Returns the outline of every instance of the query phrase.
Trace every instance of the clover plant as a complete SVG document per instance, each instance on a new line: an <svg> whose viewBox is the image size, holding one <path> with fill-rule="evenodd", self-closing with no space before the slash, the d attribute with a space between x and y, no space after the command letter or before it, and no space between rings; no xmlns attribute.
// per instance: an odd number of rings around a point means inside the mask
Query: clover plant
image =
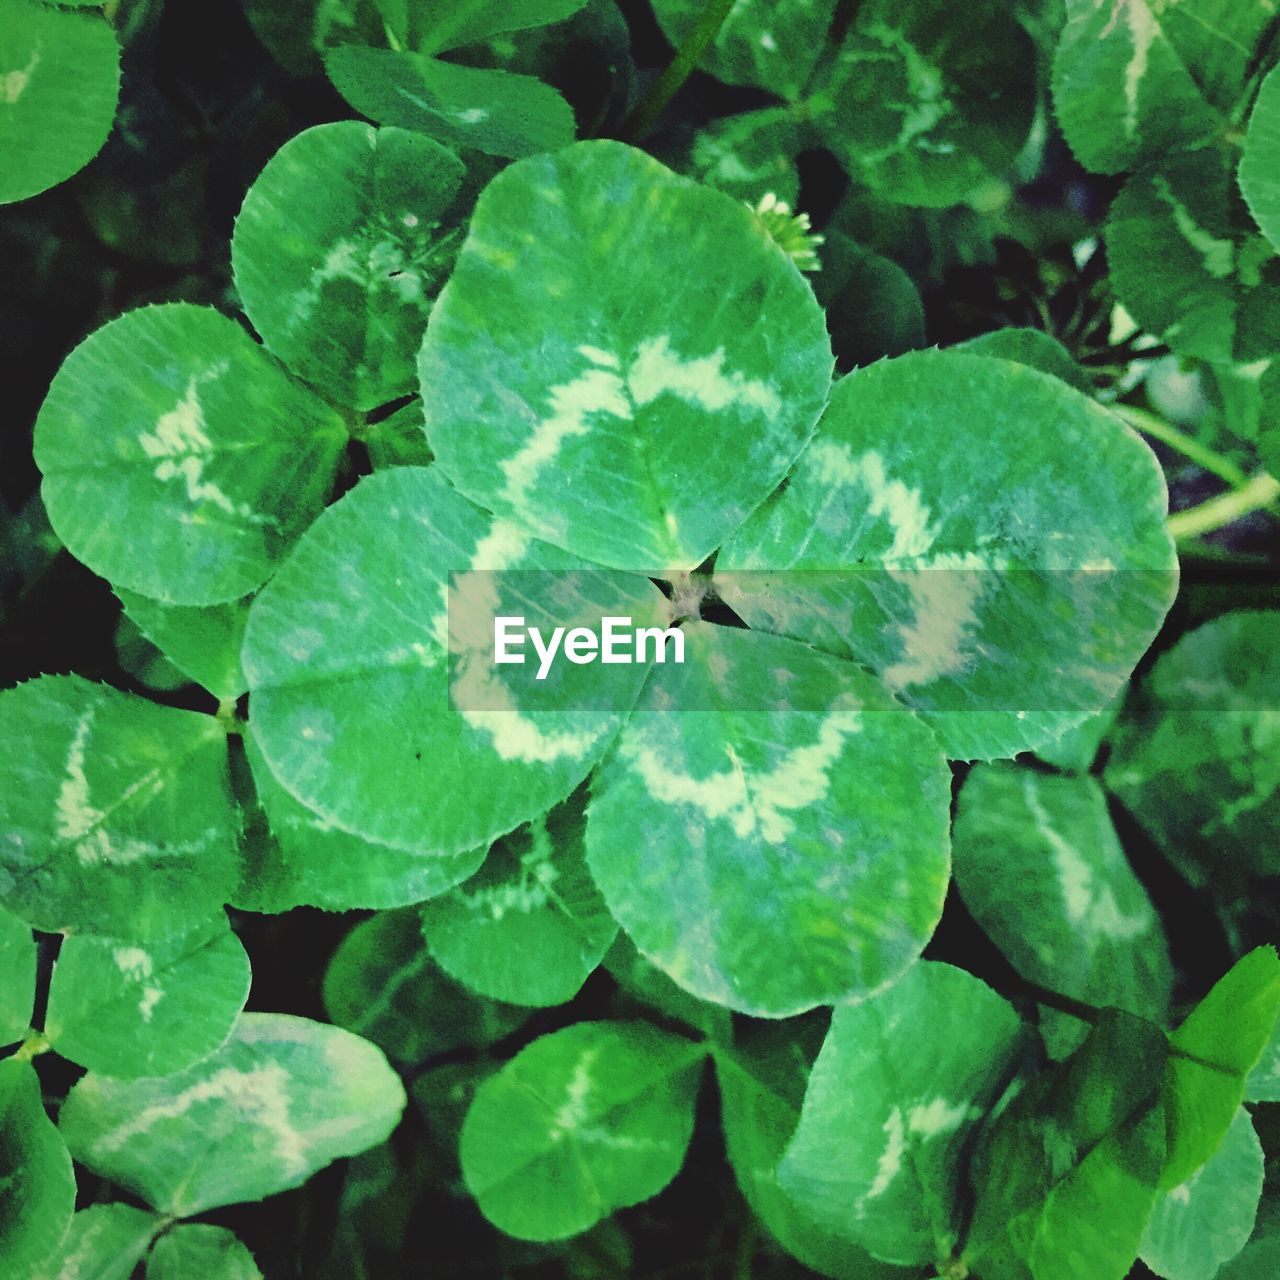
<svg viewBox="0 0 1280 1280"><path fill-rule="evenodd" d="M39 390L27 486L0 534L15 636L45 577L73 571L86 621L61 621L49 660L6 662L0 709L0 1158L0 1272L17 1280L432 1274L819 1276L864 1280L1261 1280L1275 1262L1280 937L1280 604L1272 580L1213 575L1274 566L1280 423L1280 14L1269 0L779 1L243 0L216 39L253 55L254 87L223 64L188 92L182 127L154 103L172 89L179 5L0 2L0 201L51 193L10 225L52 225L46 266L85 233L114 273ZM165 265L131 287L129 257Z"/></svg>

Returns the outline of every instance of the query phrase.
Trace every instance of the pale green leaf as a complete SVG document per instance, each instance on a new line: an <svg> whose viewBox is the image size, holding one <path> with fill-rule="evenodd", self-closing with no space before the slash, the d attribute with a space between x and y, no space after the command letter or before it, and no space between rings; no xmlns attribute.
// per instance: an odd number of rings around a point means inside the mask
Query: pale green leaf
<svg viewBox="0 0 1280 1280"><path fill-rule="evenodd" d="M1239 960L1195 1008L1170 1039L1171 1048L1164 1085L1164 1103L1168 1124L1168 1154L1160 1181L1165 1191L1184 1183L1213 1156L1221 1144L1243 1100L1247 1079L1266 1049L1280 1010L1280 961L1273 947L1259 947Z"/></svg>
<svg viewBox="0 0 1280 1280"><path fill-rule="evenodd" d="M120 1078L169 1075L209 1055L227 1040L249 993L250 961L238 939L221 917L216 923L175 938L145 945L73 935L63 941L52 979L44 1035L63 1056L93 1071Z"/></svg>
<svg viewBox="0 0 1280 1280"><path fill-rule="evenodd" d="M38 928L50 931L72 930L129 939L172 937L208 920L225 900L236 880L235 826L228 791L226 733L212 717L160 706L74 676L45 676L0 694L0 739L7 745L0 772L0 898L10 910Z"/></svg>
<svg viewBox="0 0 1280 1280"><path fill-rule="evenodd" d="M715 1063L721 1098L721 1114L727 1155L737 1182L747 1203L781 1245L808 1267L833 1280L888 1280L917 1275L916 1269L906 1271L875 1260L852 1238L835 1233L830 1222L822 1222L804 1197L792 1197L779 1180L778 1166L799 1122L802 1099L817 1045L809 1046L791 1023L770 1027L757 1027L736 1036L733 1051L716 1051Z"/></svg>
<svg viewBox="0 0 1280 1280"><path fill-rule="evenodd" d="M47 1272L48 1280L130 1280L163 1222L154 1214L120 1203L94 1205L75 1214L68 1232Z"/></svg>
<svg viewBox="0 0 1280 1280"><path fill-rule="evenodd" d="M326 59L326 70L341 96L356 110L377 123L426 134L451 147L466 148L501 157L520 157L562 147L573 141L575 126L572 110L559 92L532 76L464 66L407 52L346 46L333 50Z"/></svg>
<svg viewBox="0 0 1280 1280"><path fill-rule="evenodd" d="M818 62L836 6L835 0L744 0L733 5L699 63L699 68L728 84L759 87L792 102L802 94ZM655 0L654 12L670 42L678 48L690 34L707 5L701 0Z"/></svg>
<svg viewBox="0 0 1280 1280"><path fill-rule="evenodd" d="M222 1227L200 1224L181 1224L159 1238L147 1261L146 1280L191 1280L195 1277L205 1280L262 1280L262 1275L251 1253L232 1232Z"/></svg>
<svg viewBox="0 0 1280 1280"><path fill-rule="evenodd" d="M685 625L685 663L655 667L638 708L593 780L587 835L588 862L608 906L644 956L690 993L743 1012L776 1017L866 994L897 978L918 955L938 922L948 877L949 776L932 733L858 668L783 638L703 624Z"/></svg>
<svg viewBox="0 0 1280 1280"><path fill-rule="evenodd" d="M1143 1240L1140 1255L1147 1267L1166 1280L1213 1280L1224 1262L1238 1254L1252 1233L1263 1186L1264 1153L1246 1110L1238 1111L1217 1153L1189 1181L1166 1192L1157 1202Z"/></svg>
<svg viewBox="0 0 1280 1280"><path fill-rule="evenodd" d="M30 1063L13 1057L0 1061L0 1256L11 1273L25 1280L59 1245L71 1225L76 1189L71 1160L62 1140L45 1113L39 1079Z"/></svg>
<svg viewBox="0 0 1280 1280"><path fill-rule="evenodd" d="M397 907L425 900L462 882L479 867L485 855L485 845L449 854L431 855L365 839L347 832L299 802L275 778L251 735L244 743L257 803L245 816L242 879L232 901L242 909L274 913L305 905L330 910Z"/></svg>
<svg viewBox="0 0 1280 1280"><path fill-rule="evenodd" d="M1159 1029L1119 1010L1106 1010L1072 1058L1026 1085L983 1137L969 1169L975 1203L963 1255L971 1273L992 1280L1123 1280L1135 1257L1154 1204L1164 1151L1164 1117L1159 1102L1160 1069L1166 1053L1166 1039Z"/></svg>
<svg viewBox="0 0 1280 1280"><path fill-rule="evenodd" d="M1212 150L1168 159L1133 176L1115 201L1107 225L1108 258L1116 295L1140 326L1167 342L1178 353L1220 363L1246 363L1273 355L1280 318L1280 258L1251 222L1235 186L1234 177Z"/></svg>
<svg viewBox="0 0 1280 1280"><path fill-rule="evenodd" d="M963 1158L979 1124L1013 1077L1022 1026L1011 1007L975 977L946 965L921 961L888 990L854 1006L837 1009L810 1078L797 1130L787 1149L778 1175L783 1186L825 1229L854 1239L877 1259L902 1264L920 1264L952 1256L963 1221Z"/></svg>
<svg viewBox="0 0 1280 1280"><path fill-rule="evenodd" d="M120 50L110 26L98 15L67 13L33 0L0 0L0 29L5 35L0 50L0 204L25 199L69 178L96 156L108 137L116 109L120 77Z"/></svg>
<svg viewBox="0 0 1280 1280"><path fill-rule="evenodd" d="M1199 887L1240 881L1244 877L1280 873L1280 850L1274 838L1280 819L1280 612L1240 612L1214 619L1184 637L1157 661L1128 708L1116 733L1104 779L1190 881Z"/></svg>
<svg viewBox="0 0 1280 1280"><path fill-rule="evenodd" d="M296 1186L337 1158L356 1154L385 1140L397 1123L405 1102L403 1087L378 1048L346 1031L285 1014L244 1014L229 1042L213 1056L183 1072L162 1078L121 1081L90 1073L73 1088L60 1113L60 1130L79 1163L124 1186L164 1213L183 1217L223 1205L262 1198Z"/></svg>
<svg viewBox="0 0 1280 1280"><path fill-rule="evenodd" d="M200 607L167 605L121 589L118 593L126 613L142 633L182 673L202 686L220 700L237 698L247 687L240 662L240 653L247 616L247 600Z"/></svg>
<svg viewBox="0 0 1280 1280"><path fill-rule="evenodd" d="M1027 34L1001 0L977 0L960 8L947 0L921 0L906 6L894 0L870 0L860 6L846 40L826 77L821 77L808 109L827 144L848 167L852 176L888 199L908 205L941 206L956 204L1008 170L1027 138L1034 112L1034 49Z"/></svg>
<svg viewBox="0 0 1280 1280"><path fill-rule="evenodd" d="M719 591L751 625L791 635L867 665L935 727L949 755L963 759L1007 756L1056 736L1109 702L1153 638L1176 591L1176 557L1165 524L1167 498L1163 476L1150 449L1116 417L1056 379L1013 362L926 350L858 370L838 383L814 438L801 456L785 489L774 495L723 548L716 565Z"/></svg>
<svg viewBox="0 0 1280 1280"><path fill-rule="evenodd" d="M274 155L249 191L236 223L231 252L236 284L244 309L268 349L299 375L341 403L366 411L404 394L415 387L415 358L434 297L450 268L460 235L451 211L464 171L454 154L421 135L346 121L312 128L292 139Z"/></svg>
<svg viewBox="0 0 1280 1280"><path fill-rule="evenodd" d="M663 601L645 580L595 569L531 539L507 520L493 520L450 489L437 470L400 467L367 477L319 520L252 606L243 657L252 692L251 730L274 776L305 805L336 825L368 839L437 858L487 844L568 796L606 749L643 681L645 666L558 665L545 681L535 682L531 666L496 667L492 660L494 617L519 614L548 634L554 626L618 615L647 622Z"/></svg>
<svg viewBox="0 0 1280 1280"><path fill-rule="evenodd" d="M482 194L458 264L431 317L420 363L428 437L440 468L463 493L547 541L607 565L630 570L690 569L698 565L778 482L806 440L825 398L832 365L822 316L808 286L752 213L739 202L679 177L640 152L614 142L591 142L508 167ZM619 207L644 207L644 217L618 217ZM526 350L531 327L539 334L535 352Z"/></svg>
<svg viewBox="0 0 1280 1280"><path fill-rule="evenodd" d="M1273 246L1280 250L1280 68L1273 68L1263 82L1252 110L1239 169L1239 184L1253 217Z"/></svg>
<svg viewBox="0 0 1280 1280"><path fill-rule="evenodd" d="M334 1022L374 1042L394 1060L415 1066L434 1056L460 1048L483 1048L509 1034L527 1015L527 1011L495 1001L477 999L439 969L423 941L418 914L413 910L384 911L354 926L337 949L324 975L323 996L326 1011Z"/></svg>
<svg viewBox="0 0 1280 1280"><path fill-rule="evenodd" d="M580 1233L620 1208L639 1203L660 1191L678 1172L693 1128L693 1109L704 1050L700 1045L640 1023L578 1023L534 1041L478 1089L461 1131L461 1157L464 1180L486 1217L506 1233L530 1240L556 1240Z"/></svg>
<svg viewBox="0 0 1280 1280"><path fill-rule="evenodd" d="M535 1006L560 1004L572 998L609 949L618 930L587 869L583 839L585 827L584 797L579 795L499 841L490 850L480 870L466 882L422 906L422 932L433 957L444 970L468 988L490 999Z"/></svg>
<svg viewBox="0 0 1280 1280"><path fill-rule="evenodd" d="M36 982L36 949L30 925L4 910L0 909L0 988L0 1046L23 1040L30 1026L33 1012Z"/></svg>
<svg viewBox="0 0 1280 1280"><path fill-rule="evenodd" d="M36 423L35 458L45 476L42 491L51 522L72 553L114 584L169 604L204 605L233 601L259 586L327 499L347 436L340 418L304 388L292 382L234 321L209 308L173 303L129 312L95 332L71 353L55 378Z"/></svg>
<svg viewBox="0 0 1280 1280"><path fill-rule="evenodd" d="M1093 779L1048 775L1008 764L975 767L960 793L953 832L953 857L957 886L970 913L1024 979L1091 1005L1117 1007L1160 1024L1166 1017L1174 977L1163 929L1145 890L1131 870L1107 810L1105 795ZM1041 1024L1053 1056L1061 1057L1082 1038L1083 1026L1066 1018Z"/></svg>

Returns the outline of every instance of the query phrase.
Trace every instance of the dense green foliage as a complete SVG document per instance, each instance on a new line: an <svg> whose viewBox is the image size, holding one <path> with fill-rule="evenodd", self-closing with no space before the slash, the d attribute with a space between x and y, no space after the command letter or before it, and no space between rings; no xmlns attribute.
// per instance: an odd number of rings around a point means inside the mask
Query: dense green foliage
<svg viewBox="0 0 1280 1280"><path fill-rule="evenodd" d="M1263 0L265 0L0 0L0 323L15 379L0 464L0 1266L4 1280L318 1280L395 1275L829 1277L833 1280L1263 1280L1280 1266L1280 335L1280 4ZM542 633L619 617L678 633L680 661L497 663L495 620L517 616Z"/></svg>

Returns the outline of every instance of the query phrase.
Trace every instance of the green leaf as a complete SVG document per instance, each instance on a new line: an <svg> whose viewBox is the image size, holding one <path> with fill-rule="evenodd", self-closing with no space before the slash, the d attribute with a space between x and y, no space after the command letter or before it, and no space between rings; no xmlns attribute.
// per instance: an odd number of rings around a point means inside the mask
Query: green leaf
<svg viewBox="0 0 1280 1280"><path fill-rule="evenodd" d="M606 565L633 571L695 568L778 482L809 435L826 395L832 364L821 313L807 285L752 213L739 202L680 178L640 152L613 142L590 142L509 167L482 193L459 262L430 319L420 362L428 436L441 470L463 493L547 541ZM524 354L531 326L540 335L534 356ZM619 207L643 207L644 217L618 218Z"/></svg>
<svg viewBox="0 0 1280 1280"><path fill-rule="evenodd" d="M1280 961L1273 947L1259 947L1239 960L1198 1005L1170 1038L1171 1051L1166 1068L1164 1102L1168 1125L1168 1153L1160 1185L1165 1190L1184 1184L1218 1149L1244 1099L1246 1081L1267 1046L1280 1011Z"/></svg>
<svg viewBox="0 0 1280 1280"><path fill-rule="evenodd" d="M1235 882L1252 875L1280 874L1280 852L1273 837L1280 821L1280 612L1241 612L1221 616L1189 633L1158 660L1132 700L1116 734L1104 779L1192 883L1198 886Z"/></svg>
<svg viewBox="0 0 1280 1280"><path fill-rule="evenodd" d="M262 1280L262 1274L249 1251L230 1230L216 1226L199 1224L180 1224L160 1238L148 1259L146 1273L147 1280L190 1280L193 1276L204 1280Z"/></svg>
<svg viewBox="0 0 1280 1280"><path fill-rule="evenodd" d="M422 53L434 54L484 41L495 35L534 28L564 21L582 8L586 0L506 0L497 6L489 0L375 0L389 24L403 40Z"/></svg>
<svg viewBox="0 0 1280 1280"><path fill-rule="evenodd" d="M1148 447L1116 417L1054 378L1012 362L925 350L856 371L837 384L817 432L782 489L728 542L716 562L719 591L750 625L791 635L867 665L935 727L949 756L966 759L1011 755L1055 736L1108 703L1153 638L1176 591L1176 557L1165 524L1167 500L1163 475Z"/></svg>
<svg viewBox="0 0 1280 1280"><path fill-rule="evenodd" d="M118 1182L165 1214L182 1217L227 1204L259 1199L296 1186L337 1158L356 1154L385 1140L397 1123L406 1099L400 1082L377 1047L345 1031L285 1014L243 1014L231 1040L215 1054L181 1073L157 1079L117 1080L91 1073L74 1086L60 1113L60 1130L76 1159L94 1172Z"/></svg>
<svg viewBox="0 0 1280 1280"><path fill-rule="evenodd" d="M609 949L618 930L587 870L584 846L585 816L583 799L578 796L495 843L480 870L465 883L422 906L422 929L433 958L446 972L472 990L492 999L533 1006L560 1004L572 998Z"/></svg>
<svg viewBox="0 0 1280 1280"><path fill-rule="evenodd" d="M1238 174L1241 191L1256 222L1273 246L1280 250L1280 68L1273 68L1263 81L1251 114Z"/></svg>
<svg viewBox="0 0 1280 1280"><path fill-rule="evenodd" d="M418 913L412 910L384 911L354 926L337 949L324 976L323 996L326 1012L334 1022L374 1042L396 1061L414 1065L457 1048L483 1048L509 1034L527 1015L527 1011L492 1000L478 1000L438 968L423 942Z"/></svg>
<svg viewBox="0 0 1280 1280"><path fill-rule="evenodd" d="M583 563L528 538L509 522L491 519L449 488L437 470L400 467L368 477L323 515L252 606L243 657L252 692L251 730L273 774L298 799L333 824L370 840L438 858L487 844L567 797L604 752L639 690L645 666L564 666L534 689L532 677L500 676L490 657L496 615L521 615L545 631L583 616L631 615L643 619L663 601L649 582L583 567ZM527 585L547 570L557 570L555 592Z"/></svg>
<svg viewBox="0 0 1280 1280"><path fill-rule="evenodd" d="M278 62L294 76L320 73L323 68L322 51L337 44L382 42L385 38L385 25L376 0L244 0L245 13L255 33Z"/></svg>
<svg viewBox="0 0 1280 1280"><path fill-rule="evenodd" d="M72 1221L76 1187L70 1158L61 1138L45 1113L39 1079L30 1063L11 1057L0 1062L0 1254L11 1273L20 1277L33 1271L59 1246Z"/></svg>
<svg viewBox="0 0 1280 1280"><path fill-rule="evenodd" d="M780 1166L780 1183L826 1229L855 1240L879 1260L903 1264L935 1262L951 1257L962 1225L962 1157L979 1123L1009 1083L1015 1064L1023 1027L1012 1008L979 980L951 966L922 962L886 991L857 1005L837 1009L811 1075L797 1128Z"/></svg>
<svg viewBox="0 0 1280 1280"><path fill-rule="evenodd" d="M572 109L556 90L536 78L494 69L479 69L405 52L348 46L333 50L326 58L326 71L338 91L354 109L377 123L426 134L453 148L470 148L488 155L514 158L563 147L574 139L575 125Z"/></svg>
<svg viewBox="0 0 1280 1280"><path fill-rule="evenodd" d="M1051 374L1086 395L1093 395L1093 388L1083 369L1061 342L1041 329L1010 327L991 331L959 343L950 349L969 354L1006 359Z"/></svg>
<svg viewBox="0 0 1280 1280"><path fill-rule="evenodd" d="M1217 1273L1216 1280L1272 1280L1280 1266L1280 1236L1270 1236L1251 1242L1240 1255Z"/></svg>
<svg viewBox="0 0 1280 1280"><path fill-rule="evenodd" d="M683 1023L710 1039L729 1042L733 1039L731 1015L721 1006L702 1001L675 984L666 974L643 957L626 934L619 932L604 959L604 965L624 994L644 1007L646 1012L655 1011L664 1018Z"/></svg>
<svg viewBox="0 0 1280 1280"><path fill-rule="evenodd" d="M339 417L283 373L235 322L209 308L173 303L129 312L95 332L70 354L55 378L36 423L35 458L44 475L42 494L53 526L73 554L113 583L164 603L204 606L236 600L261 584L327 498L347 435Z"/></svg>
<svg viewBox="0 0 1280 1280"><path fill-rule="evenodd" d="M0 908L0 974L4 975L0 988L0 1046L22 1040L30 1027L35 999L37 954L30 925Z"/></svg>
<svg viewBox="0 0 1280 1280"><path fill-rule="evenodd" d="M1270 1040L1247 1080L1245 1099L1250 1102L1280 1102L1280 1018L1273 1028Z"/></svg>
<svg viewBox="0 0 1280 1280"><path fill-rule="evenodd" d="M426 466L433 460L425 438L422 402L416 399L365 430L364 443L375 471L395 466Z"/></svg>
<svg viewBox="0 0 1280 1280"><path fill-rule="evenodd" d="M1112 279L1118 298L1142 327L1166 341L1178 353L1219 363L1250 362L1273 354L1280 317L1280 259L1251 223L1230 173L1213 151L1203 151L1166 160L1133 176L1113 204L1107 227L1107 243Z"/></svg>
<svg viewBox="0 0 1280 1280"><path fill-rule="evenodd" d="M1159 1102L1160 1069L1168 1045L1159 1029L1119 1010L1106 1010L1074 1056L1024 1087L985 1135L972 1161L970 1178L975 1204L963 1256L971 1271L989 1280L1123 1280L1134 1260L1154 1204L1164 1149L1164 1118Z"/></svg>
<svg viewBox="0 0 1280 1280"><path fill-rule="evenodd" d="M0 55L0 204L26 199L71 177L98 153L111 131L119 91L120 51L110 26L97 15L73 14L27 0L0 0L0 28L6 35Z"/></svg>
<svg viewBox="0 0 1280 1280"><path fill-rule="evenodd" d="M813 1049L807 1049L791 1024L755 1028L738 1037L732 1051L716 1051L715 1063L721 1098L721 1114L727 1153L736 1181L752 1210L784 1248L810 1268L834 1280L893 1280L897 1277L917 1275L874 1260L856 1241L837 1233L813 1211L806 1199L791 1196L779 1180L778 1166L800 1118L801 1104L812 1064Z"/></svg>
<svg viewBox="0 0 1280 1280"><path fill-rule="evenodd" d="M102 938L71 936L63 941L52 979L44 1034L61 1055L95 1072L120 1078L169 1075L209 1055L226 1041L247 998L250 984L250 961L237 937L221 919L189 934L144 946Z"/></svg>
<svg viewBox="0 0 1280 1280"><path fill-rule="evenodd" d="M95 1205L75 1213L69 1230L47 1274L57 1280L130 1280L163 1222L157 1215L119 1203Z"/></svg>
<svg viewBox="0 0 1280 1280"><path fill-rule="evenodd" d="M73 930L131 940L176 936L205 921L222 905L236 879L235 828L227 786L226 741L222 727L211 717L160 706L74 676L45 676L0 694L0 741L7 743L0 781L0 898L12 913L46 931Z"/></svg>
<svg viewBox="0 0 1280 1280"><path fill-rule="evenodd" d="M644 955L683 988L704 999L759 1016L778 1017L866 994L897 978L918 955L938 922L948 877L949 776L932 734L863 671L786 639L704 624L685 625L685 663L654 668L641 703L593 780L587 835L588 862L610 910Z"/></svg>
<svg viewBox="0 0 1280 1280"><path fill-rule="evenodd" d="M581 1233L616 1210L646 1200L662 1189L678 1172L693 1128L693 1111L704 1047L640 1023L579 1023L535 1040L478 1089L461 1131L461 1162L466 1185L486 1217L502 1230L525 1240L557 1240Z"/></svg>
<svg viewBox="0 0 1280 1280"><path fill-rule="evenodd" d="M769 193L793 205L799 194L799 181L795 158L805 147L805 136L790 110L783 108L765 108L715 120L694 136L687 161L679 166L680 170L706 184L754 204Z"/></svg>
<svg viewBox="0 0 1280 1280"><path fill-rule="evenodd" d="M1157 1202L1143 1240L1140 1256L1150 1269L1167 1280L1213 1280L1223 1264L1242 1250L1252 1233L1263 1186L1265 1155L1246 1110L1238 1110L1218 1152L1189 1181L1166 1192Z"/></svg>
<svg viewBox="0 0 1280 1280"><path fill-rule="evenodd" d="M232 900L241 909L275 913L305 905L330 910L397 907L422 901L451 888L471 875L484 860L485 845L450 854L427 855L354 836L299 802L277 782L251 735L244 741L258 805L246 815L242 880Z"/></svg>
<svg viewBox="0 0 1280 1280"><path fill-rule="evenodd" d="M236 223L232 254L236 285L246 313L268 349L299 375L342 404L368 411L415 388L415 359L433 299L450 267L459 238L452 208L465 170L456 156L432 140L397 129L376 130L359 122L348 121L314 127L295 137L277 152L250 189Z"/></svg>
<svg viewBox="0 0 1280 1280"><path fill-rule="evenodd" d="M891 0L870 0L860 6L849 33L826 78L820 78L809 108L818 130L854 178L887 198L904 204L938 207L957 203L1009 169L1030 131L1035 104L1034 46L1007 6L996 0L979 0L959 8L945 0L921 0L906 6Z"/></svg>
<svg viewBox="0 0 1280 1280"><path fill-rule="evenodd" d="M727 84L759 87L792 102L801 96L818 62L836 6L835 0L747 0L732 7L700 61L698 67ZM703 0L655 0L654 12L668 40L677 48L683 44L707 6Z"/></svg>
<svg viewBox="0 0 1280 1280"><path fill-rule="evenodd" d="M925 345L925 319L922 299L911 277L892 259L865 249L839 231L827 232L821 253L822 269L814 279L816 294L827 310L828 321L841 368L871 363L886 355L894 356Z"/></svg>
<svg viewBox="0 0 1280 1280"><path fill-rule="evenodd" d="M239 661L247 615L247 600L202 607L167 605L121 589L118 594L128 616L148 640L158 648L173 665L220 700L237 698L248 688Z"/></svg>
<svg viewBox="0 0 1280 1280"><path fill-rule="evenodd" d="M1168 153L1200 147L1225 128L1224 111L1243 85L1252 45L1262 33L1271 13L1268 4L1238 4L1228 0L1185 0L1169 5L1156 0L1119 0L1107 5L1088 0L1067 0L1068 19L1054 61L1053 100L1065 137L1082 164L1099 173L1118 173Z"/></svg>
<svg viewBox="0 0 1280 1280"><path fill-rule="evenodd" d="M1107 810L1105 796L1095 780L1048 775L1010 765L975 767L960 793L953 832L953 859L958 888L970 913L1024 979L1085 1003L1118 1007L1159 1024L1166 1019L1174 976L1162 927L1144 888L1131 871ZM1076 1020L1041 1021L1051 1053L1061 1058L1083 1038Z"/></svg>

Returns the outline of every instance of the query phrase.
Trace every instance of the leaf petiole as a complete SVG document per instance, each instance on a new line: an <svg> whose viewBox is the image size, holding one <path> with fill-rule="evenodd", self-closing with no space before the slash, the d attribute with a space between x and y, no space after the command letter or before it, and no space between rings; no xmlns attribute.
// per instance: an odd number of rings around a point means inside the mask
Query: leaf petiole
<svg viewBox="0 0 1280 1280"><path fill-rule="evenodd" d="M714 39L734 5L735 0L708 0L701 16L677 51L672 61L647 90L623 128L622 137L633 142L646 138L656 121L696 67L706 49Z"/></svg>
<svg viewBox="0 0 1280 1280"><path fill-rule="evenodd" d="M1174 449L1205 470L1217 476L1233 487L1245 485L1248 475L1235 463L1149 411L1133 405L1114 405L1113 410L1138 432L1161 442Z"/></svg>
<svg viewBox="0 0 1280 1280"><path fill-rule="evenodd" d="M1260 472L1237 488L1185 510L1172 514L1168 520L1168 530L1176 540L1195 538L1227 526L1255 511L1269 508L1280 496L1280 481L1266 472Z"/></svg>

